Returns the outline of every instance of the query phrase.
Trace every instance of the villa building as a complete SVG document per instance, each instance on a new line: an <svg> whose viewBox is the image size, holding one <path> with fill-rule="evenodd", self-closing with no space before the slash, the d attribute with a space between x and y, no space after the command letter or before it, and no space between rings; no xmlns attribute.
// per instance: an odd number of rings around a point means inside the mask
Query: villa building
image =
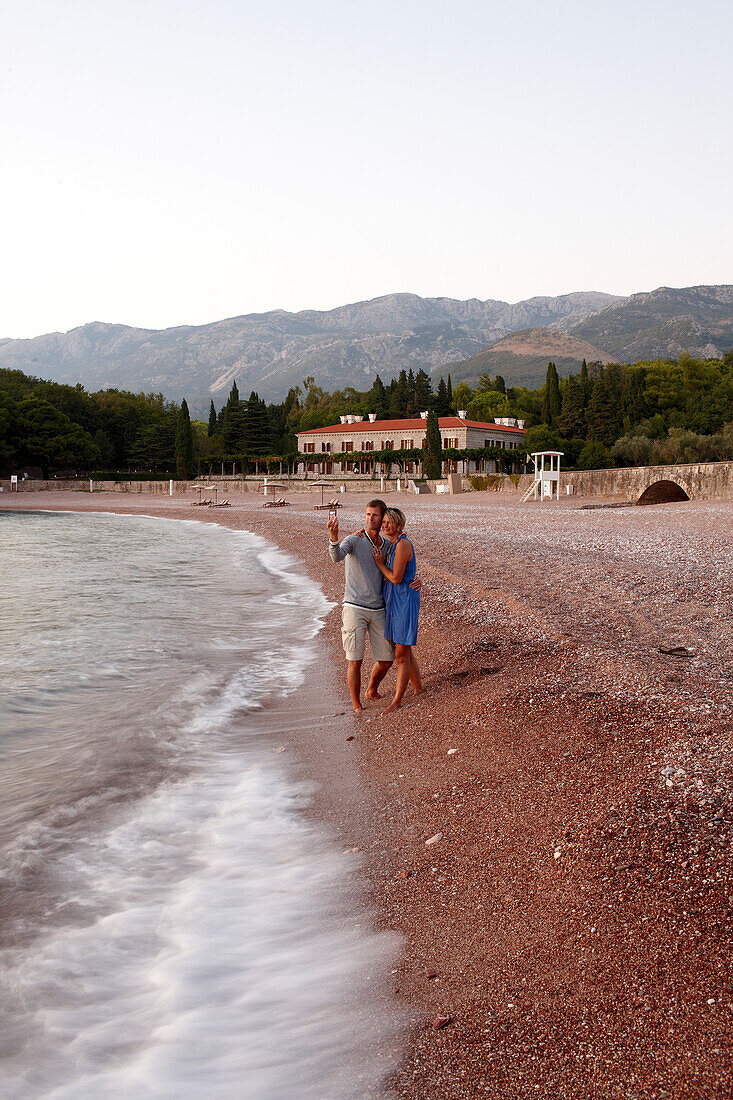
<svg viewBox="0 0 733 1100"><path fill-rule="evenodd" d="M369 414L368 419L361 416L341 416L340 423L297 433L300 454L314 456L299 466L299 471L319 474L374 474L376 462L367 459L356 461L339 460L339 454L389 450L422 449L425 437L427 413L421 413L419 418L377 421L376 414ZM525 434L524 421L509 418L497 418L491 423L468 420L465 411L459 411L457 416L439 417L439 425L443 448L461 450L494 447L510 450L522 450ZM450 460L444 463L444 472L495 473L496 464L493 460L463 461ZM408 462L402 472L420 477L422 473L422 462ZM382 471L389 476L392 471Z"/></svg>

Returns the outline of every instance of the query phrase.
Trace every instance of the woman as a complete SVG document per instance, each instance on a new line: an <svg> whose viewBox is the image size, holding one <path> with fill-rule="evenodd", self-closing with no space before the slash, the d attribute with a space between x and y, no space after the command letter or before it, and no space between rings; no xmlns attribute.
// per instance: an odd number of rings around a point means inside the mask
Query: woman
<svg viewBox="0 0 733 1100"><path fill-rule="evenodd" d="M383 519L382 532L391 542L385 557L379 549L374 550L374 560L384 577L383 590L386 612L385 637L395 643L395 658L397 665L397 679L394 698L384 713L389 713L399 708L408 683L411 682L416 695L422 690L420 671L412 648L417 642L418 623L420 603L420 593L409 587L416 574L416 559L413 546L403 533L406 518L399 508L387 508Z"/></svg>

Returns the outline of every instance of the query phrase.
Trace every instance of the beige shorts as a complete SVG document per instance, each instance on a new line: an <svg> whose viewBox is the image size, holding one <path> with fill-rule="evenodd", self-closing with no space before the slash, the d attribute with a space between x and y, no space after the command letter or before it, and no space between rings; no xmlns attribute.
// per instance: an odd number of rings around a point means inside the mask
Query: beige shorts
<svg viewBox="0 0 733 1100"><path fill-rule="evenodd" d="M365 639L368 632L374 661L394 661L394 644L385 638L386 613L384 608L373 610L344 603L342 610L342 641L347 661L363 661L365 654Z"/></svg>

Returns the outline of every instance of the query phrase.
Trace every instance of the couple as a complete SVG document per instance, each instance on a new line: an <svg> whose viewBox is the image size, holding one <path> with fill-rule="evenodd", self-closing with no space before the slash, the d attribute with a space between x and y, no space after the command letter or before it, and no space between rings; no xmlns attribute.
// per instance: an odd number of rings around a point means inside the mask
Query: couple
<svg viewBox="0 0 733 1100"><path fill-rule="evenodd" d="M345 587L343 603L342 639L348 665L347 677L354 713L361 715L361 667L365 652L365 639L368 632L374 663L365 697L368 701L381 698L378 688L395 659L397 663L397 679L394 697L384 713L390 713L399 707L408 683L412 683L416 695L422 690L420 671L412 648L416 643L422 581L416 577L416 560L413 546L403 533L406 518L398 508L390 508L379 498L367 503L364 529L348 536L340 543L338 539L339 525L337 516L333 513L328 521L330 558L335 562L345 561Z"/></svg>

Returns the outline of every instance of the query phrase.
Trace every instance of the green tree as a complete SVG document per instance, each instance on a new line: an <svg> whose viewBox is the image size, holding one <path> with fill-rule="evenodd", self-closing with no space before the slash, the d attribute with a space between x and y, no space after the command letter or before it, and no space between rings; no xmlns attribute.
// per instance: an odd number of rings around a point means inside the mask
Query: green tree
<svg viewBox="0 0 733 1100"><path fill-rule="evenodd" d="M436 395L435 406L438 417L444 417L450 415L451 411L451 407L449 402L447 386L443 377L441 375Z"/></svg>
<svg viewBox="0 0 733 1100"><path fill-rule="evenodd" d="M507 396L494 390L477 392L468 404L467 411L470 419L486 422L491 422L496 416L507 416L509 412L509 405Z"/></svg>
<svg viewBox="0 0 733 1100"><path fill-rule="evenodd" d="M415 399L416 411L420 412L428 410L433 400L433 393L432 388L428 374L423 369L419 369L415 378Z"/></svg>
<svg viewBox="0 0 733 1100"><path fill-rule="evenodd" d="M181 404L176 428L175 447L175 457L177 477L188 481L195 476L195 465L193 451L193 439L189 411L185 398Z"/></svg>
<svg viewBox="0 0 733 1100"><path fill-rule="evenodd" d="M72 423L68 416L43 399L30 395L18 403L19 439L18 457L23 461L40 466L43 478L49 478L51 470L88 469L99 461L99 451L90 435L77 424Z"/></svg>
<svg viewBox="0 0 733 1100"><path fill-rule="evenodd" d="M651 458L654 444L648 436L637 434L621 436L614 444L611 450L611 455L617 465L624 466L641 466L648 465Z"/></svg>
<svg viewBox="0 0 733 1100"><path fill-rule="evenodd" d="M583 408L585 409L589 401L592 387L592 384L589 378L589 373L585 357L582 361L579 382L581 388L583 400Z"/></svg>
<svg viewBox="0 0 733 1100"><path fill-rule="evenodd" d="M608 449L598 442L592 441L588 441L583 447L579 455L577 463L578 468L583 469L603 469L612 467L613 463Z"/></svg>
<svg viewBox="0 0 733 1100"><path fill-rule="evenodd" d="M596 369L596 375L586 411L587 437L590 442L598 442L608 449L622 432L622 414L620 384L620 368L611 365L605 368L599 365Z"/></svg>
<svg viewBox="0 0 733 1100"><path fill-rule="evenodd" d="M542 411L542 421L552 427L557 426L561 406L558 374L554 362L550 362L547 369Z"/></svg>
<svg viewBox="0 0 733 1100"><path fill-rule="evenodd" d="M423 447L423 468L425 477L431 480L440 479L442 471L442 442L439 425L437 408L431 408L428 412L426 427L426 434Z"/></svg>
<svg viewBox="0 0 733 1100"><path fill-rule="evenodd" d="M465 382L461 381L456 386L454 392L454 403L457 410L467 410L474 396L474 390Z"/></svg>
<svg viewBox="0 0 733 1100"><path fill-rule="evenodd" d="M246 405L245 422L246 426L247 448L248 453L254 455L265 455L271 453L270 427L266 405L264 401L260 399L256 392L252 391Z"/></svg>
<svg viewBox="0 0 733 1100"><path fill-rule="evenodd" d="M393 419L400 419L406 417L408 396L407 391L407 377L406 372L402 369L398 379L392 381L390 386L389 409L389 416Z"/></svg>
<svg viewBox="0 0 733 1100"><path fill-rule="evenodd" d="M558 426L563 435L569 438L582 435L585 427L585 421L583 409L583 393L580 383L574 375L570 375L566 380L563 391L561 412L558 421Z"/></svg>
<svg viewBox="0 0 733 1100"><path fill-rule="evenodd" d="M217 415L213 400L211 399L208 423L208 431L207 433L209 438L216 434L217 430Z"/></svg>
<svg viewBox="0 0 733 1100"><path fill-rule="evenodd" d="M367 411L376 413L378 420L386 419L388 414L389 408L387 391L378 373L368 394L367 403L369 407Z"/></svg>
<svg viewBox="0 0 733 1100"><path fill-rule="evenodd" d="M223 411L221 429L222 440L225 452L231 454L241 454L247 452L246 411L244 404L240 399L235 379L230 390L229 397Z"/></svg>

